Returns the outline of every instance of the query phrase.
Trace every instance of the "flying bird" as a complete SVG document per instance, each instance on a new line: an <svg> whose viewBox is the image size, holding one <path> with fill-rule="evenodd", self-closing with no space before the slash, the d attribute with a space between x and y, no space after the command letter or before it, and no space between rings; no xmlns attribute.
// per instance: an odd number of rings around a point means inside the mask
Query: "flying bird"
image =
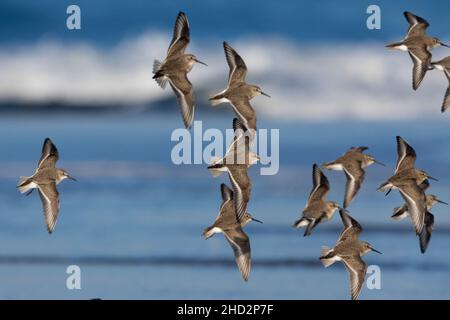
<svg viewBox="0 0 450 320"><path fill-rule="evenodd" d="M364 146L353 147L343 155L334 161L322 164L322 168L330 170L344 171L347 179L343 207L347 208L360 189L365 177L365 170L363 169L374 163L384 166L384 164L378 161L373 156L363 153L369 148Z"/></svg>
<svg viewBox="0 0 450 320"><path fill-rule="evenodd" d="M450 107L450 56L447 57L437 62L432 62L431 65L432 67L444 72L449 83L449 85L447 88L441 108L441 111L444 112Z"/></svg>
<svg viewBox="0 0 450 320"><path fill-rule="evenodd" d="M60 182L66 179L76 180L65 170L54 167L59 158L59 154L57 149L50 138L46 138L43 144L41 155L36 171L32 176L28 177L21 176L17 187L21 193L28 195L32 193L33 189L38 189L39 194L43 205L44 215L48 231L51 235L55 227L57 220L60 207L59 192L58 194L57 186Z"/></svg>
<svg viewBox="0 0 450 320"><path fill-rule="evenodd" d="M256 130L256 114L250 103L250 100L259 95L271 96L262 91L260 87L256 85L251 85L246 83L247 66L241 57L227 42L223 42L226 59L230 69L227 87L222 91L209 99L213 106L226 102L229 103L240 120L247 129Z"/></svg>
<svg viewBox="0 0 450 320"><path fill-rule="evenodd" d="M244 281L248 281L248 279L251 267L251 251L249 238L243 230L244 226L251 221L262 223L262 222L252 217L250 213L247 212L239 219L236 213L233 196L233 191L228 188L225 184L221 184L222 204L221 204L219 213L213 225L205 229L203 233L204 238L207 239L217 233L223 233L233 250L236 262L244 280Z"/></svg>
<svg viewBox="0 0 450 320"><path fill-rule="evenodd" d="M424 19L409 12L405 11L404 15L409 24L409 28L405 37L402 41L386 45L387 48L399 50L408 52L413 62L413 78L412 85L414 90L417 90L425 76L426 72L430 69L432 56L430 50L436 47L441 46L450 47L437 38L428 36L426 33L429 23Z"/></svg>
<svg viewBox="0 0 450 320"><path fill-rule="evenodd" d="M259 156L250 151L250 139L249 135L245 134L245 128L239 120L236 117L233 121L233 126L235 133L235 137L226 154L222 159L214 159L208 168L214 177L218 176L227 171L234 193L234 201L239 219L245 214L248 202L249 202L251 191L251 181L248 175L248 168L258 162Z"/></svg>
<svg viewBox="0 0 450 320"><path fill-rule="evenodd" d="M168 81L176 96L181 109L182 118L186 128L190 128L192 124L194 116L194 110L195 100L193 88L191 83L187 77L187 73L189 73L196 62L205 65L205 63L197 59L195 55L191 54L186 54L185 51L190 41L189 23L185 13L180 12L177 17L174 28L173 37L167 52L167 55L164 61L154 60L153 69L154 76L153 77L161 88L164 89Z"/></svg>
<svg viewBox="0 0 450 320"><path fill-rule="evenodd" d="M374 249L370 243L358 239L362 231L362 227L356 220L351 217L345 209L340 209L340 214L344 227L334 248L324 247L321 250L321 255L320 259L324 266L328 267L337 261L342 261L348 271L350 278L350 285L351 299L353 300L357 299L362 289L364 283L367 270L367 265L362 258L362 256L371 251L381 254L382 253Z"/></svg>
<svg viewBox="0 0 450 320"><path fill-rule="evenodd" d="M301 218L297 219L293 225L295 228L306 227L304 234L304 236L309 236L315 226L322 222L330 220L333 216L335 212L339 207L339 203L332 201L326 201L326 197L329 192L330 188L329 182L327 178L320 169L318 165L314 163L312 172L313 188L311 192Z"/></svg>

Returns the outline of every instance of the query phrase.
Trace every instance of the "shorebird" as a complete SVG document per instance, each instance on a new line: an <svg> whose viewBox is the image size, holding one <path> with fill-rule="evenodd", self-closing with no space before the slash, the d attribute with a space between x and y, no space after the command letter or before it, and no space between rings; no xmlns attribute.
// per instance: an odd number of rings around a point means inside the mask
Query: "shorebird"
<svg viewBox="0 0 450 320"><path fill-rule="evenodd" d="M329 182L327 178L320 169L318 165L314 163L312 172L313 182L313 188L311 192L305 208L303 211L303 216L294 222L293 227L298 228L306 226L304 236L309 236L315 226L322 222L330 220L333 216L335 212L339 207L339 203L332 201L327 201L325 200L330 188Z"/></svg>
<svg viewBox="0 0 450 320"><path fill-rule="evenodd" d="M166 57L164 61L154 60L153 69L154 76L153 77L161 88L164 89L168 81L176 96L181 109L182 117L186 128L190 128L193 120L195 99L192 85L187 76L195 63L206 64L198 59L192 54L186 54L185 52L190 40L190 35L188 19L183 12L179 12L175 24L172 40L168 49Z"/></svg>
<svg viewBox="0 0 450 320"><path fill-rule="evenodd" d="M422 232L426 210L426 197L423 188L427 188L428 183L427 179L438 180L430 176L424 171L415 168L416 152L404 139L399 136L396 136L398 156L394 175L389 178L387 182L383 183L378 189L380 191L388 191L386 195L393 189L399 189L401 195L406 202L417 236Z"/></svg>
<svg viewBox="0 0 450 320"><path fill-rule="evenodd" d="M234 201L239 219L245 214L251 191L251 182L247 172L249 167L255 164L259 160L259 156L250 151L250 137L245 134L238 136L236 134L234 140L227 151L226 155L221 159L213 159L212 164L208 167L214 178L227 171L235 196ZM245 132L245 127L236 117L233 121L233 126L235 133L241 132Z"/></svg>
<svg viewBox="0 0 450 320"><path fill-rule="evenodd" d="M432 67L444 72L449 82L449 85L446 91L443 103L441 108L441 112L445 112L450 105L450 56L447 57L437 62L432 62L431 65Z"/></svg>
<svg viewBox="0 0 450 320"><path fill-rule="evenodd" d="M259 95L271 96L262 91L260 87L256 85L251 85L247 84L245 79L247 72L247 67L244 61L241 57L227 42L223 42L226 59L230 69L227 87L222 91L209 99L213 106L226 102L231 104L232 107L238 117L247 129L251 129L256 130L256 114L250 103L251 99Z"/></svg>
<svg viewBox="0 0 450 320"><path fill-rule="evenodd" d="M358 238L362 231L361 225L347 213L346 209L340 209L340 215L345 228L341 233L339 238L334 248L322 247L320 259L324 266L328 267L337 261L342 261L346 268L350 276L350 285L351 299L357 299L362 289L363 284L364 284L367 267L366 263L362 260L362 256L371 251L381 254L382 253L372 247L370 243L364 241L360 241Z"/></svg>
<svg viewBox="0 0 450 320"><path fill-rule="evenodd" d="M344 171L347 178L343 207L347 208L358 192L364 180L365 174L364 169L374 163L376 163L384 166L384 164L376 160L373 156L362 153L369 148L367 147L362 146L358 147L353 147L343 155L334 161L322 164L322 168L330 170Z"/></svg>
<svg viewBox="0 0 450 320"><path fill-rule="evenodd" d="M426 33L429 23L424 19L409 12L405 11L404 15L408 22L409 26L406 36L402 41L386 45L387 48L391 49L395 49L408 52L414 64L413 71L413 79L412 84L414 90L417 90L423 80L426 73L430 68L431 58L432 56L430 50L438 46L450 47L437 38L428 36Z"/></svg>
<svg viewBox="0 0 450 320"><path fill-rule="evenodd" d="M66 179L76 180L65 170L54 167L59 158L59 154L57 148L49 138L46 138L43 144L41 155L36 172L30 177L25 177L21 176L17 187L21 193L28 195L35 189L38 189L43 206L44 214L48 232L52 233L56 225L59 209L60 207L59 194L56 186L62 181Z"/></svg>
<svg viewBox="0 0 450 320"><path fill-rule="evenodd" d="M221 184L222 204L221 204L219 213L213 225L205 229L203 233L204 238L207 239L217 233L223 233L233 250L237 265L245 282L249 280L248 279L251 267L251 256L250 241L247 235L243 230L244 226L251 221L262 223L261 221L254 218L247 212L239 219L236 213L233 197L233 192L225 184Z"/></svg>
<svg viewBox="0 0 450 320"><path fill-rule="evenodd" d="M429 193L426 197L426 210L424 218L424 227L419 235L419 241L421 252L425 253L431 238L432 233L434 226L434 215L429 211L435 204L439 203L447 205L449 204L437 198L438 197ZM411 216L410 215L408 210L408 206L406 203L401 207L394 208L394 212L391 218L395 220L401 220ZM423 182L419 186L424 192L428 189L429 185L428 179Z"/></svg>

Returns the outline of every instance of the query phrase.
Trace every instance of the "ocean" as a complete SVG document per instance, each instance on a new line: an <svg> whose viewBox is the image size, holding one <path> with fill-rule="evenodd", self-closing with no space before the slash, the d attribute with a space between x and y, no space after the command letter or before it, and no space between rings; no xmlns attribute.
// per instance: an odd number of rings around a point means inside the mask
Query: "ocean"
<svg viewBox="0 0 450 320"><path fill-rule="evenodd" d="M340 263L325 269L319 260L321 246L333 246L342 228L339 215L316 228L311 237L303 238L303 231L290 227L300 214L311 189L311 164L333 160L352 146L367 145L369 153L388 166L369 166L362 189L348 210L365 228L361 236L384 254L369 253L364 260L381 269L381 289L363 289L360 299L448 299L450 294L446 284L450 279L450 218L448 206L435 205L435 230L426 254L421 255L418 241L409 222L391 220L392 209L403 202L397 191L386 196L375 189L393 173L396 157L395 135L401 135L417 150L417 165L438 179L429 191L450 203L448 116L439 112L447 81L441 73L430 71L417 93L411 90L411 63L407 54L388 52L383 44L401 39L407 27L401 12L407 9L431 20L430 33L448 41L446 13L450 3L442 1L432 6L427 1L378 1L382 11L382 30L368 30L365 26L367 1L347 1L333 4L328 1L213 1L78 1L82 14L82 31L67 31L65 10L71 1L3 1L0 5L0 212L0 299L349 299L349 275ZM207 97L223 88L228 72L221 44L225 39L240 52L249 67L248 81L260 84L273 98L258 97L253 100L260 129L280 129L280 167L277 175L259 175L259 164L249 170L253 185L248 211L265 223L246 226L252 249L252 269L248 283L243 282L234 261L232 250L221 234L205 241L201 232L214 221L220 207L220 183L229 183L226 176L212 178L206 164L174 165L171 160L171 133L183 125L171 90L161 90L151 78L152 60L164 56L177 12L184 9L190 19L192 42L189 49L209 66L195 66L189 76L194 85L198 102L195 119L202 121L204 128L230 129L233 113L227 105L214 109L206 104ZM25 198L15 189L19 176L33 174L44 138L51 137L60 151L59 164L80 181L60 183L61 209L55 233L46 234L40 199L36 192ZM343 172L327 172L332 187L328 198L342 203L345 181ZM67 290L67 267L74 264L81 268L81 290ZM437 57L445 55L445 48L433 50Z"/></svg>

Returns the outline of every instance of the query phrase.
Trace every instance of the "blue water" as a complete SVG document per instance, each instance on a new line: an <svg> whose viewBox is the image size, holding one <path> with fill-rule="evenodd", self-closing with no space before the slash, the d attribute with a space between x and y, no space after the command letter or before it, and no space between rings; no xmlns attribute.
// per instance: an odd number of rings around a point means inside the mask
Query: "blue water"
<svg viewBox="0 0 450 320"><path fill-rule="evenodd" d="M443 0L433 1L432 5L426 0L375 1L348 0L344 2L332 2L324 0L310 1L289 0L281 2L252 0L188 1L181 0L169 1L157 0L153 1L139 0L128 1L120 0L115 1L101 0L92 1L86 0L75 1L82 11L82 32L72 32L66 29L66 9L73 1L65 0L61 1L43 0L37 2L26 0L5 0L0 3L0 44L21 43L43 39L58 39L68 42L78 40L84 40L107 45L143 32L149 29L164 30L172 30L172 24L167 25L181 9L190 17L193 38L207 38L232 40L238 37L247 36L264 37L268 35L287 37L299 42L353 40L363 41L387 40L395 36L401 36L406 29L402 12L408 10L426 16L432 23L432 30L444 30L447 26L446 14L450 8L450 2ZM370 31L365 26L367 17L366 8L373 4L380 5L382 12L382 29L378 31Z"/></svg>
<svg viewBox="0 0 450 320"><path fill-rule="evenodd" d="M418 154L418 164L440 179L430 190L444 200L449 200L450 177L445 165L449 161L448 142L442 138L448 129L445 121L421 124L422 131L413 129L413 123L300 123L276 122L262 118L259 128L280 128L280 172L273 176L260 176L257 165L250 169L254 189L248 210L265 224L249 225L246 229L251 239L253 266L249 282L244 284L234 263L232 251L220 234L206 241L201 238L201 231L215 219L220 203L219 184L229 180L224 177L212 178L205 165L172 165L170 158L172 130L180 124L178 118L170 114L122 114L112 115L11 116L0 118L0 143L5 151L0 154L0 285L0 298L122 298L155 299L162 298L185 299L190 298L217 299L222 298L245 299L348 299L347 272L339 264L324 270L318 259L321 246L334 244L341 228L338 214L330 223L319 226L310 238L302 238L302 232L290 227L304 205L310 190L311 163L332 160L352 145L368 145L372 154L387 164L386 168L374 165L368 168L365 185L349 209L366 229L361 238L371 242L384 255L368 254L364 260L381 267L382 290L364 290L361 299L419 299L448 298L450 256L446 254L450 237L450 217L446 206L435 206L436 227L427 254L420 254L417 240L408 222L395 222L390 220L391 209L402 202L400 196L394 192L387 198L375 188L391 174L395 161L395 134L401 134L413 144ZM45 230L40 201L36 193L26 197L17 192L15 185L18 176L33 173L44 136L50 136L59 147L60 165L79 179L78 184L67 180L60 185L61 201L60 217L54 234L48 235ZM80 265L82 272L82 289L73 291L65 289L66 269L69 264ZM327 172L332 188L329 199L342 200L345 181L342 172ZM204 127L228 128L228 118L205 116Z"/></svg>
<svg viewBox="0 0 450 320"><path fill-rule="evenodd" d="M440 73L430 73L417 93L410 90L410 62L407 55L386 53L384 43L402 38L407 25L401 13L407 9L430 20L430 33L447 40L449 1L373 1L349 0L344 2L316 1L136 1L77 0L82 10L82 31L67 31L65 10L73 1L50 1L1 0L0 4L0 228L0 299L56 298L69 299L348 299L348 274L340 263L326 269L318 261L321 245L333 246L342 226L338 215L316 229L311 237L302 237L303 232L290 227L304 206L311 187L311 164L333 160L352 146L367 145L371 154L388 167L370 166L364 185L349 211L365 227L362 236L384 255L367 254L365 262L381 267L381 290L362 289L361 299L450 299L448 284L450 277L450 208L437 205L432 211L435 215L435 230L426 255L420 254L418 241L408 221L394 222L390 218L393 208L403 202L396 191L387 197L375 190L392 173L396 157L395 135L401 135L413 145L418 154L417 165L439 179L429 191L450 203L448 120L438 112L447 82ZM215 220L220 204L219 184L229 180L225 177L212 178L205 164L175 166L170 160L172 130L182 125L170 91L161 91L151 79L151 61L166 50L175 16L181 9L189 15L193 51L208 59L209 68L196 67L190 75L199 101L194 119L203 121L203 128L230 128L232 113L226 107L216 111L205 107L206 97L223 85L227 72L220 43L224 40L237 43L250 67L249 77L268 86L272 100L255 99L259 128L280 129L280 170L276 176L260 176L258 164L250 169L253 186L249 211L265 224L249 224L246 229L251 239L253 265L249 282L244 284L236 267L230 247L221 235L203 241L200 233ZM59 187L62 207L54 235L46 233L40 200L36 192L25 198L15 187L19 176L33 174L43 141L49 135L61 151L59 165L73 174L80 182L64 181ZM345 180L343 172L327 172L331 185L329 199L342 202ZM368 4L381 5L382 30L369 31L365 26ZM66 289L66 268L73 264L81 266L81 290ZM98 107L95 112L82 112L92 106ZM434 50L440 58L446 48ZM322 109L327 121L320 122ZM268 55L264 44L272 47Z"/></svg>

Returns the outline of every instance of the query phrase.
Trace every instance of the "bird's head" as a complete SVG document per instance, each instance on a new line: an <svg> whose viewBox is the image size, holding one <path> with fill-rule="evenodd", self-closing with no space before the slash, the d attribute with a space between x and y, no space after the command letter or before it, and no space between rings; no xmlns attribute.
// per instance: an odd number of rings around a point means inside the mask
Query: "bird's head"
<svg viewBox="0 0 450 320"><path fill-rule="evenodd" d="M62 169L57 169L57 179L58 183L62 181L62 180L69 179L74 181L78 181L76 179L69 174L66 170Z"/></svg>
<svg viewBox="0 0 450 320"><path fill-rule="evenodd" d="M251 221L255 221L256 222L261 223L263 222L259 220L254 218L249 212L245 212L240 221L241 222L241 226L243 227L248 223Z"/></svg>
<svg viewBox="0 0 450 320"><path fill-rule="evenodd" d="M365 241L362 241L362 250L363 248L361 255L363 255L371 251L375 252L379 254L383 254L381 252L373 248L371 244Z"/></svg>
<svg viewBox="0 0 450 320"><path fill-rule="evenodd" d="M255 85L251 85L250 88L250 94L251 98L255 97L259 95L263 95L270 98L270 95L262 91L262 90L259 86Z"/></svg>

